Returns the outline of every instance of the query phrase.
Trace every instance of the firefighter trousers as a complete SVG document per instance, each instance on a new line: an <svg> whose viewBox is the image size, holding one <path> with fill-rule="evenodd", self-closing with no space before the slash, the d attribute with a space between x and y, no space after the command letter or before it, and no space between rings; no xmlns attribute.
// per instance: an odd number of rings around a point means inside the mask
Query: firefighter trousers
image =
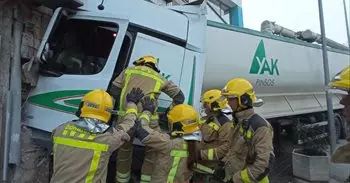
<svg viewBox="0 0 350 183"><path fill-rule="evenodd" d="M132 156L133 148L133 144L134 138L131 138L129 142L126 142L122 145L118 151L117 159L116 164L117 168L116 177L116 182L119 183L127 183L130 181L131 175ZM157 157L157 153L152 149L147 147L145 147L145 154L144 161L142 165L141 174L141 183L143 182L148 183L146 182L151 182L151 175L153 171L154 167L153 167ZM157 122L153 121L151 121L150 127L160 132L161 131L159 125L158 120Z"/></svg>

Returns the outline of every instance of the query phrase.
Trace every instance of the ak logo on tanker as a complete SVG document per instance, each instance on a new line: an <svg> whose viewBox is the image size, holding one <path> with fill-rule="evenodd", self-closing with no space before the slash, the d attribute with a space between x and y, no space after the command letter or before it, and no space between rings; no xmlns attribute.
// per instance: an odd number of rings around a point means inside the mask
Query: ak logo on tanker
<svg viewBox="0 0 350 183"><path fill-rule="evenodd" d="M252 60L252 62L249 73L251 74L265 76L279 76L278 61L278 59L274 58L267 58L263 40L262 39L259 43ZM254 84L257 86L274 86L275 84L275 79L269 78L264 78L262 79L257 79L256 83Z"/></svg>

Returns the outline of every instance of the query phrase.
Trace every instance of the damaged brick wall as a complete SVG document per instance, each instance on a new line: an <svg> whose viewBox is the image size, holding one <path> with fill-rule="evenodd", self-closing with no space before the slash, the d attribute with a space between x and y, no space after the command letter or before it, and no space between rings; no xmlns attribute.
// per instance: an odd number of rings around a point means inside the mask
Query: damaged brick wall
<svg viewBox="0 0 350 183"><path fill-rule="evenodd" d="M0 1L0 147L3 147L3 132L5 119L6 97L9 89L10 81L10 69L13 58L14 47L13 44L13 36L14 28L13 23L15 18L17 18L22 21L23 27L22 41L21 50L21 56L22 60L29 60L36 52L39 46L41 39L50 20L52 14L52 10L44 7L35 7L21 3L21 7L13 1ZM16 9L20 9L20 17L15 17ZM0 162L2 162L2 156L3 151L0 151ZM27 87L22 86L23 90ZM2 164L0 164L0 170ZM25 94L27 92L22 92Z"/></svg>

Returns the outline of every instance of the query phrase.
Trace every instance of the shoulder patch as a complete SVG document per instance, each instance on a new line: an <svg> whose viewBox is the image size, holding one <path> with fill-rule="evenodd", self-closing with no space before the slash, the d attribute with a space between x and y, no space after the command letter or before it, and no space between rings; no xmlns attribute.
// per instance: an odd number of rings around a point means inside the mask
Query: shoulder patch
<svg viewBox="0 0 350 183"><path fill-rule="evenodd" d="M226 123L229 123L230 121L230 119L224 115L219 115L217 119L220 124L222 125Z"/></svg>
<svg viewBox="0 0 350 183"><path fill-rule="evenodd" d="M254 114L249 120L250 125L254 132L255 131L260 127L267 126L267 122L264 118L257 114Z"/></svg>

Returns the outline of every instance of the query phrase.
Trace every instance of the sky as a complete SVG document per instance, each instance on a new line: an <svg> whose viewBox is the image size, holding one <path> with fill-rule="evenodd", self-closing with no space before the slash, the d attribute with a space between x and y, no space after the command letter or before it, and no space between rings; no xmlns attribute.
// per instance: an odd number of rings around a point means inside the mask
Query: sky
<svg viewBox="0 0 350 183"><path fill-rule="evenodd" d="M242 0L243 18L244 27L260 31L260 25L264 20L275 21L279 25L295 31L301 31L309 29L320 34L320 29L318 7L318 0ZM325 24L326 37L343 44L347 44L347 39L345 21L345 17L343 5L343 0L323 0L323 4ZM346 0L347 6L348 20L350 20L350 0ZM208 10L209 18L215 20L219 21L213 13ZM229 21L228 16L226 15L224 20Z"/></svg>

